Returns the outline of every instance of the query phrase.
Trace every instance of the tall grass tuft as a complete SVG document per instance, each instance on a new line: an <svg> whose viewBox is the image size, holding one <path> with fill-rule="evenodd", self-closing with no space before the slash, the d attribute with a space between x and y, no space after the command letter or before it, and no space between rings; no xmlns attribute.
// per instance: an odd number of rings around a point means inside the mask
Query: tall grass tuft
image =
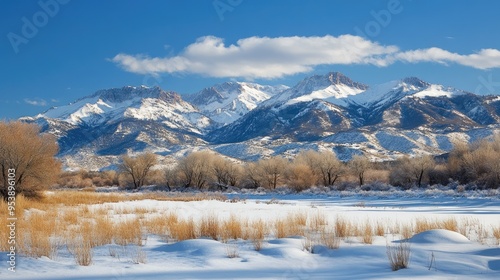
<svg viewBox="0 0 500 280"><path fill-rule="evenodd" d="M410 259L411 251L410 243L406 241L401 241L395 245L386 244L386 248L387 256L392 270L395 271L406 268L408 268Z"/></svg>

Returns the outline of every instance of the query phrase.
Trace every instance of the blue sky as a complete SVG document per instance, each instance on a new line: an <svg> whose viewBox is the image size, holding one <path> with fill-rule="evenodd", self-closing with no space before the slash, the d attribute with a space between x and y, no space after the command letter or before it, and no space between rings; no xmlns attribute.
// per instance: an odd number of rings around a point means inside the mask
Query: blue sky
<svg viewBox="0 0 500 280"><path fill-rule="evenodd" d="M0 2L0 119L9 119L40 113L53 106L63 105L101 89L129 85L155 85L184 94L191 93L213 84L229 80L250 81L266 84L286 84L292 86L307 75L339 71L357 81L372 85L415 75L424 80L483 94L500 94L500 35L498 37L500 1L436 1L398 0L364 1L195 0L166 1L118 1L48 0L28 1L6 0Z"/></svg>

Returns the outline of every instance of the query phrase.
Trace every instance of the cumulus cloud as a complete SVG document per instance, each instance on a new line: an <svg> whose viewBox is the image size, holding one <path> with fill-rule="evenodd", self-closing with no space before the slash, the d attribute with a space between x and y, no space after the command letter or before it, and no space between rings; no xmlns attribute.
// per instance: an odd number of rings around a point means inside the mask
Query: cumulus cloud
<svg viewBox="0 0 500 280"><path fill-rule="evenodd" d="M43 99L39 98L30 99L25 97L24 102L30 105L37 106L45 106L47 105L47 101Z"/></svg>
<svg viewBox="0 0 500 280"><path fill-rule="evenodd" d="M335 36L328 35L324 36L301 37L297 36L272 38L268 37L251 37L238 40L235 44L226 45L222 38L211 36L202 37L188 46L177 55L165 57L150 57L146 55L133 55L121 53L110 59L126 71L141 74L182 73L196 74L212 77L242 77L251 79L256 78L264 78L271 79L310 71L319 65L344 65L363 64L384 67L399 61L410 63L435 62L444 64L453 63L480 69L486 69L500 67L500 51L493 49L484 49L474 54L464 55L454 53L438 48L433 48L403 51L394 45L385 46L358 36L348 35Z"/></svg>

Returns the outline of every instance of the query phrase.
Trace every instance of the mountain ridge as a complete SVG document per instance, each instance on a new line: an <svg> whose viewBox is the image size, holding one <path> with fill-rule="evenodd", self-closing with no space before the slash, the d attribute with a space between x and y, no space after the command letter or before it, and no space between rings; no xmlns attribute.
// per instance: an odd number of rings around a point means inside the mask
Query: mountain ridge
<svg viewBox="0 0 500 280"><path fill-rule="evenodd" d="M302 148L327 149L334 150L339 158L346 159L355 154L363 153L375 160L393 158L405 153L414 154L418 153L437 154L449 151L452 142L456 140L473 140L476 134L489 135L499 130L500 116L500 97L475 95L469 92L428 83L414 76L373 86L357 82L338 72L331 72L326 74L307 77L292 87L282 86L269 86L243 82L227 82L203 89L197 93L187 96L159 88L135 87L130 86L101 90L63 106L52 108L34 117L24 117L23 121L39 123L44 131L57 136L61 149L59 156L74 165L77 157L84 165L102 168L124 153L137 153L148 150L167 157L178 157L198 148L209 149L238 159L252 159L279 154L291 157Z"/></svg>

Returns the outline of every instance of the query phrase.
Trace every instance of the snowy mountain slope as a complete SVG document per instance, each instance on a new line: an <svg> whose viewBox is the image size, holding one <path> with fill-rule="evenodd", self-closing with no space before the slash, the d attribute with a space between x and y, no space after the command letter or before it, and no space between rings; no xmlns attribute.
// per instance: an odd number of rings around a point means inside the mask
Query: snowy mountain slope
<svg viewBox="0 0 500 280"><path fill-rule="evenodd" d="M204 116L192 105L184 101L177 93L164 91L158 87L151 88L145 87L135 87L127 86L127 87L105 90L101 90L90 96L80 99L73 103L64 106L52 108L34 118L39 119L56 119L67 122L72 125L79 125L96 126L126 118L131 118L141 120L149 120L162 122L168 126L175 129L185 129L196 133L200 133L211 124L211 120Z"/></svg>
<svg viewBox="0 0 500 280"><path fill-rule="evenodd" d="M325 75L317 75L305 78L292 88L265 86L251 83L229 82L206 88L184 100L179 94L165 91L159 88L129 87L102 90L64 106L53 108L32 118L21 118L25 121L39 123L44 131L56 135L60 146L60 156L72 169L80 162L84 167L99 168L115 164L118 156L124 153L136 153L148 150L164 156L170 164L176 158L196 149L209 149L230 157L247 160L281 154L292 157L302 149L333 150L344 161L357 154L365 154L375 160L386 160L405 154L440 154L450 151L454 139L473 140L490 135L500 129L500 98L496 96L481 96L463 91L429 83L413 77L369 87L361 83L355 82L340 73L332 72Z"/></svg>
<svg viewBox="0 0 500 280"><path fill-rule="evenodd" d="M284 91L271 98L267 101L263 102L262 106L272 106L274 107L291 105L302 102L307 102L320 99L327 101L333 104L342 105L347 104L342 100L350 96L358 94L366 90L368 86L353 81L349 78L338 72L331 72L325 75L315 75L304 79L295 86Z"/></svg>
<svg viewBox="0 0 500 280"><path fill-rule="evenodd" d="M343 100L352 95L359 94L368 88L364 84L355 82L338 72L332 72L325 75L317 75L306 78L293 87L278 94L263 102L255 109L231 124L214 131L208 135L208 139L218 143L243 141L257 137L269 136L274 137L288 137L299 141L317 139L331 134L335 132L350 129L357 120L353 118L346 108L339 104L346 104Z"/></svg>
<svg viewBox="0 0 500 280"><path fill-rule="evenodd" d="M58 138L60 149L60 156L77 156L81 158L97 156L115 156L130 152L150 150L160 153L170 152L180 145L203 145L207 143L201 138L204 132L212 125L212 121L197 110L194 106L183 100L177 93L165 91L159 88L135 87L127 87L102 90L68 105L50 109L44 113L32 118L24 118L25 121L39 123L44 131L54 134Z"/></svg>
<svg viewBox="0 0 500 280"><path fill-rule="evenodd" d="M270 98L280 92L289 88L283 85L277 86L266 86L253 83L235 82L226 82L226 83L215 85L190 96L187 96L186 99L198 107L201 111L215 122L221 125L225 125L233 122L258 106L262 102Z"/></svg>

